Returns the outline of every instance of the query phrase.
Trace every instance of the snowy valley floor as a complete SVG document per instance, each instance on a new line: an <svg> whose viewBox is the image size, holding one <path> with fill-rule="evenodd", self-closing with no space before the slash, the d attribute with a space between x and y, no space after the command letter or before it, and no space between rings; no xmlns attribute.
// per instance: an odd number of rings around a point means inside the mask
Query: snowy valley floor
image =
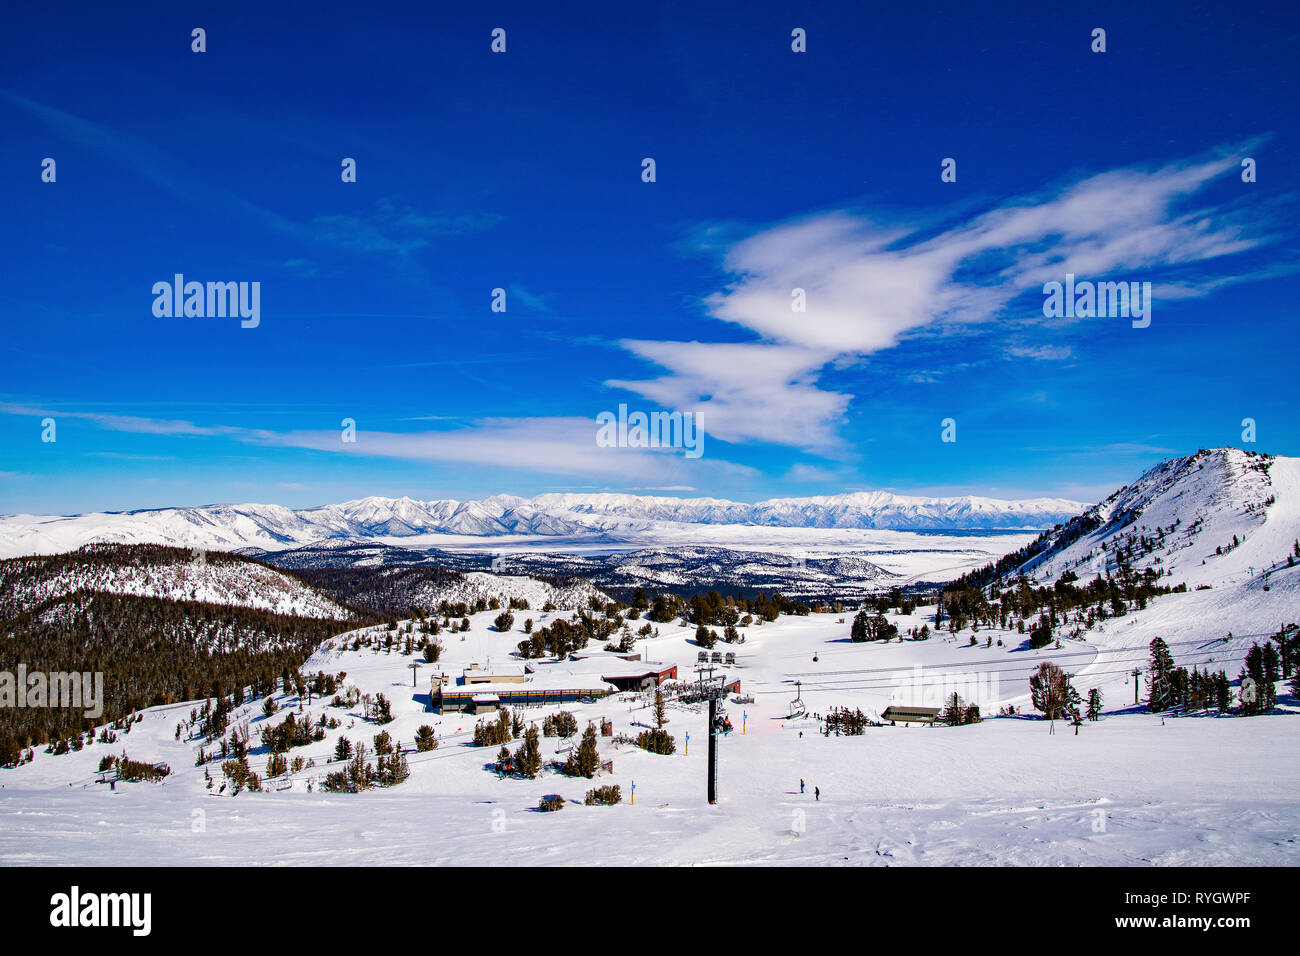
<svg viewBox="0 0 1300 956"><path fill-rule="evenodd" d="M1029 651L1018 634L980 631L980 646L945 637L885 645L851 644L837 615L814 615L746 629L734 670L754 704L726 704L737 730L720 741L720 804L705 801L706 742L703 709L668 708L678 754L660 757L599 738L601 755L615 770L592 781L545 772L537 781L499 779L485 768L497 750L467 744L475 718L426 711L430 667L456 673L470 661L501 660L522 634L497 635L489 612L473 616L470 635L443 635L446 662L422 668L413 689L408 656L323 649L303 670L347 670L349 682L393 698L395 720L383 728L409 745L420 724L433 724L442 739L438 750L410 755L411 778L395 788L352 795L305 791L307 775L321 775L338 733L367 742L380 729L351 711L312 702L311 713L327 710L343 723L326 741L290 752L316 758L319 766L297 777L291 790L216 796L206 790L193 743L173 740L176 722L192 705L156 708L119 741L0 772L0 863L11 865L251 864L626 865L646 864L945 865L1300 865L1300 765L1294 744L1300 716L1166 718L1133 711L1124 673L1150 636L1126 621L1055 650ZM786 720L797 677L810 711L844 705L878 713L917 664L928 673L997 676L998 698L1028 710L1027 673L1043 659L1059 659L1083 692L1096 685L1106 692L1107 715L1080 730L1028 718L993 718L962 728L878 727L858 737L822 737L814 720ZM116 793L93 781L100 757L125 750L134 759L165 760L176 772L162 785L118 783ZM640 695L568 707L581 723L608 715L619 732L632 734L652 716ZM636 644L651 659L675 663L688 678L697 652L689 629L660 624L661 637ZM1186 644L1166 629L1178 664L1203 663L1212 656L1234 676L1248 642ZM581 806L587 788L608 782L621 785L625 803L614 807ZM558 814L537 812L538 797L557 792L570 801ZM266 721L256 700L243 706L255 733ZM267 754L257 747L249 761L260 774ZM543 756L551 757L562 741L543 737ZM530 720L559 709L553 706L526 711ZM983 646L989 633L1006 646Z"/></svg>

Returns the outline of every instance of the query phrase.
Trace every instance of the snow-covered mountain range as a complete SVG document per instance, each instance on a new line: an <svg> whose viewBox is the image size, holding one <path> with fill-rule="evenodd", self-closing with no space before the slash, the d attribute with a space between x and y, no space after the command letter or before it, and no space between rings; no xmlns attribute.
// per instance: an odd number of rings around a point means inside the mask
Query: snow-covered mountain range
<svg viewBox="0 0 1300 956"><path fill-rule="evenodd" d="M1005 500L972 496L931 498L867 492L824 497L773 499L752 504L709 498L682 498L608 494L545 494L529 499L504 494L470 501L375 497L299 510L271 504L216 505L66 516L0 515L0 557L66 552L89 543L150 543L223 550L250 547L272 550L330 540L416 537L423 535L563 537L613 542L653 538L656 526L731 525L783 528L868 529L957 532L974 530L1045 529L1074 517L1085 507L1081 502L1052 498Z"/></svg>

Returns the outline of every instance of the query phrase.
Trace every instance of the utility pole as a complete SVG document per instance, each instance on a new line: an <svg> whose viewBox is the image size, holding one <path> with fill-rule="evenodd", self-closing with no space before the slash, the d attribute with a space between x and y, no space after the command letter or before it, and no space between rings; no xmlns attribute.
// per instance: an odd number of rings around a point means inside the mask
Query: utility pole
<svg viewBox="0 0 1300 956"><path fill-rule="evenodd" d="M1132 672L1131 672L1134 679L1134 705L1138 704L1138 678L1143 671L1139 668L1134 668Z"/></svg>
<svg viewBox="0 0 1300 956"><path fill-rule="evenodd" d="M417 687L417 669L420 663L414 661L408 666L412 669L413 683L413 688Z"/></svg>

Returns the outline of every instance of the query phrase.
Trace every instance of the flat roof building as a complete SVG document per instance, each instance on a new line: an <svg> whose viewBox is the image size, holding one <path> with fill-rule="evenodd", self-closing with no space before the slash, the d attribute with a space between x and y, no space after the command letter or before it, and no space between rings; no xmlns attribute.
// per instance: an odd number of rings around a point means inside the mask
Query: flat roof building
<svg viewBox="0 0 1300 956"><path fill-rule="evenodd" d="M435 674L431 681L431 709L438 711L490 712L502 706L575 703L607 696L621 691L650 689L677 677L677 665L626 659L609 655L603 658L594 656L553 662L531 662L507 669L494 666L491 671L467 668L457 687L449 686Z"/></svg>
<svg viewBox="0 0 1300 956"><path fill-rule="evenodd" d="M899 721L906 722L933 723L940 713L940 709L935 707L907 706L889 705L881 715L882 720L888 721L892 724Z"/></svg>

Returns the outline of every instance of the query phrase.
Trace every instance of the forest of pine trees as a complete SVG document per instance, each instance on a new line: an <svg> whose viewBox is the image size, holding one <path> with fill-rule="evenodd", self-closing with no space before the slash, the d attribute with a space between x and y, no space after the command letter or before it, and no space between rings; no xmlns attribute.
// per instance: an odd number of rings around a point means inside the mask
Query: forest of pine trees
<svg viewBox="0 0 1300 956"><path fill-rule="evenodd" d="M239 694L251 686L255 695L274 688L281 672L297 670L320 644L351 626L343 621L291 616L242 607L99 593L54 598L0 623L0 670L14 672L21 661L32 671L103 672L105 707L97 724L106 724L146 707ZM79 710L0 708L0 761L13 750L76 737L92 731L96 725Z"/></svg>

